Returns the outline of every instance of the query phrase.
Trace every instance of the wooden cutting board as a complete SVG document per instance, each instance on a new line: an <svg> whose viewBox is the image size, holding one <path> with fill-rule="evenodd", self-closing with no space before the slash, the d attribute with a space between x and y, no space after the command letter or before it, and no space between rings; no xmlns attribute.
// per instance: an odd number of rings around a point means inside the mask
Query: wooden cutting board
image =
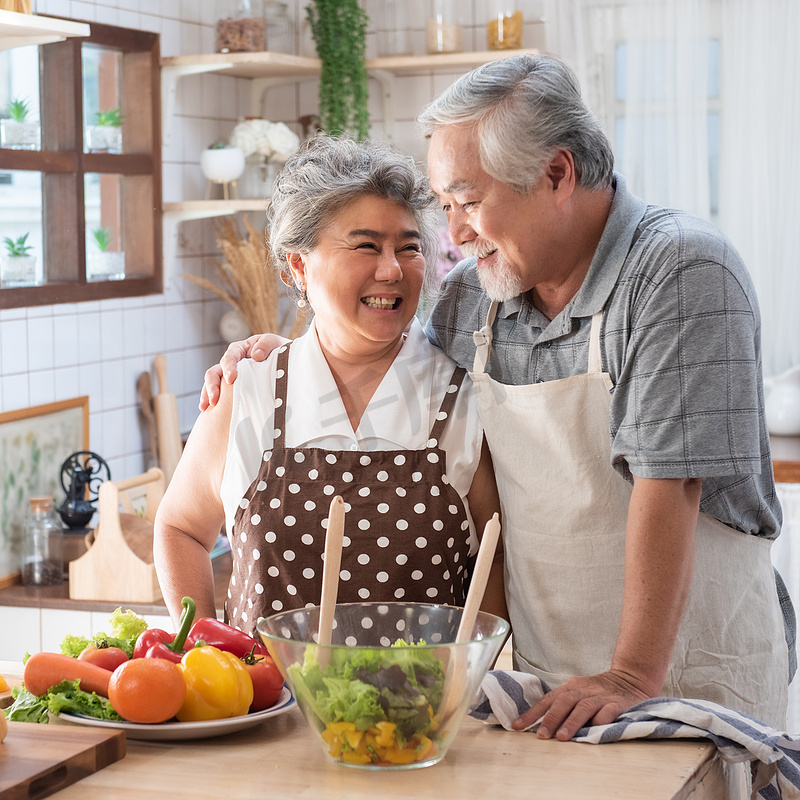
<svg viewBox="0 0 800 800"><path fill-rule="evenodd" d="M10 721L7 738L0 744L0 796L5 800L29 800L46 797L123 758L126 752L125 731L78 726L66 723L40 724Z"/></svg>

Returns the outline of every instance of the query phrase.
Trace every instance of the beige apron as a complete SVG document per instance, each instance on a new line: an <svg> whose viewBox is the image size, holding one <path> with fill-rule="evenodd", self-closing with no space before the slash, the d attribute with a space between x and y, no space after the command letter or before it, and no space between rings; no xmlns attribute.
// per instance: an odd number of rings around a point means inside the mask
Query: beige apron
<svg viewBox="0 0 800 800"><path fill-rule="evenodd" d="M602 312L592 318L588 373L564 379L521 386L499 384L486 374L497 304L492 304L485 327L474 334L477 348L472 376L481 419L492 454L503 510L506 594L513 633L515 668L536 674L553 689L572 676L597 674L609 670L622 613L625 531L632 488L611 466L609 426L611 379L602 369L600 338ZM784 730L788 689L788 655L770 555L770 541L735 531L701 512L697 526L695 564L691 590L663 689L664 696L705 699L739 710Z"/></svg>

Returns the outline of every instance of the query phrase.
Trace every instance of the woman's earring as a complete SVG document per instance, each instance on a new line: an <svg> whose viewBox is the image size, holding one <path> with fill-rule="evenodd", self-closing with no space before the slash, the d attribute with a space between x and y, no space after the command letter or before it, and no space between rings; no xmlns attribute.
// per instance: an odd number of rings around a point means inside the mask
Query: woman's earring
<svg viewBox="0 0 800 800"><path fill-rule="evenodd" d="M301 297L298 299L297 304L298 308L302 309L307 306L307 294L303 283L298 284L298 288L301 293Z"/></svg>

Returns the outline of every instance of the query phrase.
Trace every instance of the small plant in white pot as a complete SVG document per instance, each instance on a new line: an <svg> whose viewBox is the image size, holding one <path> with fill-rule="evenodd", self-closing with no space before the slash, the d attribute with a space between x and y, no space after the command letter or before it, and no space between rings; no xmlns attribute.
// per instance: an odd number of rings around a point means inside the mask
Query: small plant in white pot
<svg viewBox="0 0 800 800"><path fill-rule="evenodd" d="M216 183L222 184L224 200L230 199L229 185L233 184L233 190L238 198L236 181L242 174L245 168L245 157L243 151L238 147L230 145L223 141L219 141L205 149L201 155L200 166L204 176L207 180L206 199L210 199L211 184Z"/></svg>
<svg viewBox="0 0 800 800"><path fill-rule="evenodd" d="M90 233L95 248L87 253L87 281L122 280L125 276L125 252L110 250L112 239L112 230L108 228L96 228Z"/></svg>
<svg viewBox="0 0 800 800"><path fill-rule="evenodd" d="M0 258L0 284L5 287L24 286L36 285L36 258L29 253L33 249L32 245L27 244L28 232L16 239L4 237L3 241L6 251Z"/></svg>
<svg viewBox="0 0 800 800"><path fill-rule="evenodd" d="M124 117L119 107L108 111L96 112L94 124L88 126L86 130L87 142L87 149L91 152L106 152L118 154L122 152L122 125Z"/></svg>
<svg viewBox="0 0 800 800"><path fill-rule="evenodd" d="M37 150L40 146L40 124L30 118L30 101L25 99L11 99L5 107L5 112L8 117L0 120L0 143L3 148Z"/></svg>

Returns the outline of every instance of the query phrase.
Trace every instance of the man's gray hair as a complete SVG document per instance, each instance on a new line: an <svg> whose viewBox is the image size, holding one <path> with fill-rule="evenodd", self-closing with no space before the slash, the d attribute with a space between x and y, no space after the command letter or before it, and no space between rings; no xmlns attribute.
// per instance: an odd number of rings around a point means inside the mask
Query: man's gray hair
<svg viewBox="0 0 800 800"><path fill-rule="evenodd" d="M560 60L547 55L518 55L488 63L462 76L429 105L416 120L428 137L439 127L458 123L475 124L478 135L481 165L488 174L523 193L532 188L551 159L560 148L572 152L578 184L589 189L601 188L610 185L613 175L613 152L597 118L581 99L579 83L572 70Z"/></svg>
<svg viewBox="0 0 800 800"><path fill-rule="evenodd" d="M271 253L276 266L286 274L287 270L286 253L304 253L312 250L318 245L320 233L336 214L357 199L367 196L392 200L413 215L421 236L421 248L426 264L426 285L433 279L438 251L436 230L438 205L430 192L428 180L411 157L400 153L387 144L372 142L358 142L350 138L319 136L307 141L299 151L289 158L277 176L267 214L267 228Z"/></svg>

